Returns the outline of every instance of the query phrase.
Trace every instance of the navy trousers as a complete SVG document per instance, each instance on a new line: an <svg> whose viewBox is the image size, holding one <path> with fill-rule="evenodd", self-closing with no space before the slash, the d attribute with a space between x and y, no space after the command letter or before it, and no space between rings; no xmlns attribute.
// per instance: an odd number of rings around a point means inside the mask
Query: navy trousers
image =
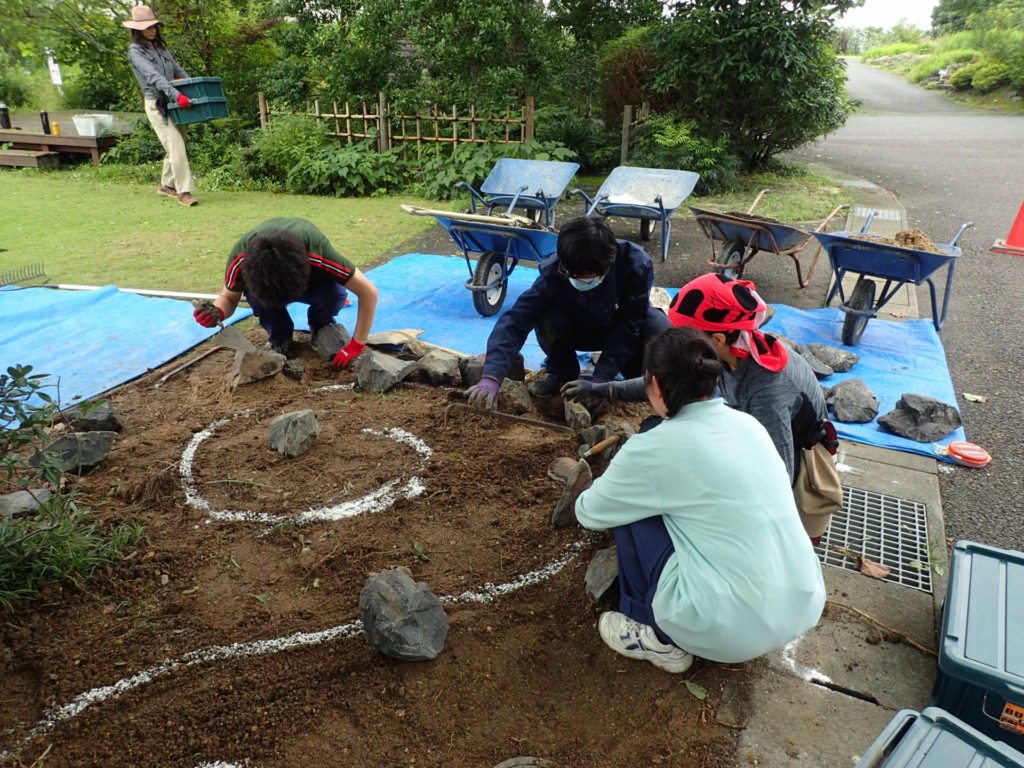
<svg viewBox="0 0 1024 768"><path fill-rule="evenodd" d="M337 314L344 305L348 297L348 290L338 282L326 281L309 286L304 294L295 301L308 305L307 318L310 330L313 333L334 321ZM256 298L246 293L246 298L261 326L267 332L269 343L276 345L282 345L291 341L294 325L286 307L270 307L262 305Z"/></svg>
<svg viewBox="0 0 1024 768"><path fill-rule="evenodd" d="M559 380L569 381L579 377L580 369L577 351L596 351L604 349L609 333L609 329L597 329L581 325L578 320L565 312L554 311L547 314L536 324L535 331L539 345L546 354L545 370ZM641 332L639 343L633 354L620 371L625 378L632 378L641 375L644 348L649 340L670 326L667 316L659 310L649 307Z"/></svg>
<svg viewBox="0 0 1024 768"><path fill-rule="evenodd" d="M619 603L620 612L641 623L652 627L658 637L663 643L675 645L670 638L659 629L654 618L652 603L660 576L667 560L674 553L674 547L661 516L656 516L611 529L617 546L619 585L620 594Z"/></svg>

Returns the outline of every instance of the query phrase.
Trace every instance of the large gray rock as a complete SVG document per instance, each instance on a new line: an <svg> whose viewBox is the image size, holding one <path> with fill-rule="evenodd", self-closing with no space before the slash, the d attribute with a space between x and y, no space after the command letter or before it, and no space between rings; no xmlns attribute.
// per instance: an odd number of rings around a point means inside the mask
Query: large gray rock
<svg viewBox="0 0 1024 768"><path fill-rule="evenodd" d="M123 425L109 400L104 400L97 403L84 403L76 405L62 414L67 421L72 431L79 432L106 431L121 432Z"/></svg>
<svg viewBox="0 0 1024 768"><path fill-rule="evenodd" d="M809 343L806 348L820 361L835 372L840 373L849 371L860 359L859 355L852 352L827 345L818 343Z"/></svg>
<svg viewBox="0 0 1024 768"><path fill-rule="evenodd" d="M848 379L837 384L825 392L825 400L827 405L832 411L837 421L851 423L866 423L872 421L878 413L879 402L873 393L862 379Z"/></svg>
<svg viewBox="0 0 1024 768"><path fill-rule="evenodd" d="M464 357L459 360L459 365L463 386L467 387L472 387L478 383L482 377L484 365L484 355L469 357Z"/></svg>
<svg viewBox="0 0 1024 768"><path fill-rule="evenodd" d="M80 474L95 468L108 456L117 435L114 431L94 431L92 432L78 432L62 436L48 445L44 450L58 455L62 471ZM33 456L28 462L33 466L38 466L39 461Z"/></svg>
<svg viewBox="0 0 1024 768"><path fill-rule="evenodd" d="M418 358L420 370L430 384L437 386L453 386L460 374L458 356L439 350L433 350Z"/></svg>
<svg viewBox="0 0 1024 768"><path fill-rule="evenodd" d="M804 345L797 345L796 352L807 361L811 368L817 378L824 378L833 374L833 369L822 362Z"/></svg>
<svg viewBox="0 0 1024 768"><path fill-rule="evenodd" d="M904 393L893 410L879 418L878 422L900 436L920 442L933 442L943 438L962 425L962 421L956 409L950 405L929 397L911 393Z"/></svg>
<svg viewBox="0 0 1024 768"><path fill-rule="evenodd" d="M592 426L592 417L588 409L581 403L571 400L564 400L564 411L566 424L574 430L583 430Z"/></svg>
<svg viewBox="0 0 1024 768"><path fill-rule="evenodd" d="M602 598L614 584L618 576L617 549L615 545L596 552L588 566L585 577L585 588L588 595L596 602Z"/></svg>
<svg viewBox="0 0 1024 768"><path fill-rule="evenodd" d="M395 569L371 575L363 587L359 604L366 638L369 645L386 657L405 661L433 660L444 647L449 626L447 617L439 600L424 583L414 581L405 568Z"/></svg>
<svg viewBox="0 0 1024 768"><path fill-rule="evenodd" d="M321 430L320 425L313 411L309 409L305 409L279 415L271 421L269 432L269 438L272 448L288 458L293 458L310 450Z"/></svg>
<svg viewBox="0 0 1024 768"><path fill-rule="evenodd" d="M364 352L356 361L356 374L359 387L365 390L380 394L387 391L399 383L419 368L418 361L404 361L376 351L370 351L368 354Z"/></svg>
<svg viewBox="0 0 1024 768"><path fill-rule="evenodd" d="M593 479L592 471L587 461L580 459L566 479L562 493L551 515L551 525L555 527L567 527L576 523L575 510L575 501L581 493L592 485Z"/></svg>
<svg viewBox="0 0 1024 768"><path fill-rule="evenodd" d="M338 351L350 341L351 337L345 326L337 323L331 323L318 330L312 341L312 345L322 360L326 361L332 360Z"/></svg>
<svg viewBox="0 0 1024 768"><path fill-rule="evenodd" d="M522 381L505 378L502 383L499 392L499 409L515 415L521 415L529 411L532 406L532 401L527 387Z"/></svg>
<svg viewBox="0 0 1024 768"><path fill-rule="evenodd" d="M234 366L230 376L230 384L232 388L267 378L281 372L287 360L286 356L269 350L254 350L249 351L237 350L235 355Z"/></svg>
<svg viewBox="0 0 1024 768"><path fill-rule="evenodd" d="M52 493L50 489L41 488L37 489L21 490L0 496L0 519L23 516L34 515L39 509L50 497Z"/></svg>

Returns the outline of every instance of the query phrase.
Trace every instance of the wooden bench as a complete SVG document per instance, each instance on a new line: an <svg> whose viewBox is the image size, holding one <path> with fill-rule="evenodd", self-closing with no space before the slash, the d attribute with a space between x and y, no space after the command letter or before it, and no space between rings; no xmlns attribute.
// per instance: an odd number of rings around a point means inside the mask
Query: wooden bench
<svg viewBox="0 0 1024 768"><path fill-rule="evenodd" d="M42 169L55 169L60 167L59 153L54 151L43 151L12 149L0 150L0 166L31 167Z"/></svg>
<svg viewBox="0 0 1024 768"><path fill-rule="evenodd" d="M0 134L0 146L7 145L14 150L31 150L37 152L69 152L90 154L93 165L100 166L100 157L103 152L112 147L119 141L120 135L106 135L93 137L74 135L56 135L13 129L1 129Z"/></svg>

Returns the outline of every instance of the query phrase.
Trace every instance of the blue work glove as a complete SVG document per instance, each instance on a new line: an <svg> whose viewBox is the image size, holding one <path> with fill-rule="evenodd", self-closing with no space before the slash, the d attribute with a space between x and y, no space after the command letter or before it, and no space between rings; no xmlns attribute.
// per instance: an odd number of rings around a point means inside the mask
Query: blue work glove
<svg viewBox="0 0 1024 768"><path fill-rule="evenodd" d="M559 390L564 398L570 400L582 400L588 403L588 408L592 417L597 418L605 409L611 397L611 388L609 383L596 379L578 379L567 383Z"/></svg>
<svg viewBox="0 0 1024 768"><path fill-rule="evenodd" d="M500 381L495 377L484 375L477 384L469 388L465 391L469 404L475 407L486 409L495 409L497 405L498 395L500 387Z"/></svg>

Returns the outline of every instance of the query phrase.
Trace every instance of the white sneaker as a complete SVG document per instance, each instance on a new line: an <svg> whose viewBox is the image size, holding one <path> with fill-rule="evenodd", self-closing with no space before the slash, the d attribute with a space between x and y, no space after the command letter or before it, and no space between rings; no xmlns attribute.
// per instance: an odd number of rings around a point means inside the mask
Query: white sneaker
<svg viewBox="0 0 1024 768"><path fill-rule="evenodd" d="M599 618L599 632L603 640L612 650L626 657L648 661L669 673L683 673L689 669L694 659L693 655L674 646L661 643L652 627L638 622L619 612L604 612Z"/></svg>

